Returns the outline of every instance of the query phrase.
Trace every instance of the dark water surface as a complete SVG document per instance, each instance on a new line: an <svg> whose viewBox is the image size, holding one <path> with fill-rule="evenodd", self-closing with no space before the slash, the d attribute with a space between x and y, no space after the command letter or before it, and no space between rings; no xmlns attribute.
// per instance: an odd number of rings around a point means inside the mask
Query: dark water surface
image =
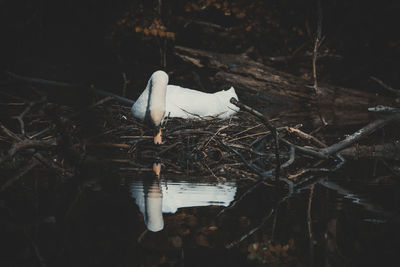
<svg viewBox="0 0 400 267"><path fill-rule="evenodd" d="M39 184L36 189L42 193L29 204L23 199L12 208L21 214L3 213L21 223L4 225L7 229L2 242L5 247L2 258L6 266L157 266L282 266L380 266L388 264L396 258L400 240L398 205L400 200L398 188L391 184L388 177L367 175L374 162L349 163L339 172L315 178L289 196L285 188L262 184L245 196L240 198L254 182L245 178L233 181L217 182L214 177L190 177L168 173L163 166L160 179L151 171L123 172L109 176L91 179L80 185L79 190L63 188L57 193L57 199L44 189L50 185ZM23 234L20 230L29 226L34 228L32 236ZM31 207L34 214L27 215L26 207ZM60 209L60 214L53 215L54 208ZM354 174L349 174L348 169L359 170ZM18 265L9 264L19 258ZM37 255L26 259L27 253ZM23 220L35 218L35 223ZM62 215L61 208L66 215Z"/></svg>
<svg viewBox="0 0 400 267"><path fill-rule="evenodd" d="M316 178L312 183L290 196L275 187L261 185L238 202L231 202L244 194L249 182L241 181L220 183L205 181L198 177L194 179L165 175L159 180L154 177L150 179L151 173L139 175L134 174L128 183L131 196L135 198L147 228L138 238L139 246L146 247L149 254L157 252L152 260L159 263L171 264L227 266L260 265L324 265L329 266L380 265L394 259L400 244L399 217L396 210L399 202L398 189L389 184L381 177L370 178L366 176L361 177L357 175L349 176L342 172L323 177ZM233 209L225 209L229 205L234 205Z"/></svg>

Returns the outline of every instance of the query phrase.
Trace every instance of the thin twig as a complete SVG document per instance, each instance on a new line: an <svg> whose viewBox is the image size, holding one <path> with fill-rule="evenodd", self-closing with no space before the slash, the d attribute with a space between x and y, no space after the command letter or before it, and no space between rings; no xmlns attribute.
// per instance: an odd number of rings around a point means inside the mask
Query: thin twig
<svg viewBox="0 0 400 267"><path fill-rule="evenodd" d="M399 96L400 96L400 90L394 88L388 85L381 80L373 76L370 76L370 79L376 82L382 86L382 87L395 94Z"/></svg>
<svg viewBox="0 0 400 267"><path fill-rule="evenodd" d="M11 148L8 152L10 156L14 156L19 150L29 148L44 148L48 149L49 148L53 149L56 147L55 144L55 140L50 140L50 142L43 141L39 140L34 140L24 139L24 140L14 143Z"/></svg>
<svg viewBox="0 0 400 267"><path fill-rule="evenodd" d="M317 3L317 12L318 16L317 27L317 32L314 44L313 55L313 62L312 60L313 72L314 83L313 87L317 96L321 93L318 87L317 70L316 61L317 63L318 54L318 50L320 46L320 44L322 33L322 9L320 0L318 0Z"/></svg>
<svg viewBox="0 0 400 267"><path fill-rule="evenodd" d="M311 211L313 195L315 185L313 184L310 189L308 204L307 211L307 227L309 236L310 254L310 266L315 266L313 265L314 259L314 239L312 229L312 222Z"/></svg>
<svg viewBox="0 0 400 267"><path fill-rule="evenodd" d="M125 72L122 72L123 82L124 80L122 90L122 97L126 97L126 92L127 88L130 83L130 80L127 79L127 76Z"/></svg>
<svg viewBox="0 0 400 267"><path fill-rule="evenodd" d="M17 135L13 132L7 128L0 122L0 129L7 135L16 141L21 141L22 139Z"/></svg>
<svg viewBox="0 0 400 267"><path fill-rule="evenodd" d="M304 132L299 129L294 128L290 127L284 127L288 132L292 133L296 133L298 136L307 140L310 140L321 147L322 147L324 148L328 146L313 136Z"/></svg>
<svg viewBox="0 0 400 267"><path fill-rule="evenodd" d="M114 97L117 101L130 105L132 105L136 102L132 100L112 93L110 92L95 88L93 85L89 86L84 86L79 84L75 84L55 81L36 78L31 77L23 76L10 72L4 72L8 75L14 78L15 79L30 83L37 84L52 86L54 86L64 88L80 88L84 90L92 91L98 94L105 96L109 96Z"/></svg>
<svg viewBox="0 0 400 267"><path fill-rule="evenodd" d="M274 213L275 209L271 209L270 213L265 216L264 217L261 221L260 224L252 229L247 233L236 240L226 245L225 244L225 248L230 249L238 244L250 236L262 227L267 221Z"/></svg>
<svg viewBox="0 0 400 267"><path fill-rule="evenodd" d="M114 97L108 96L104 98L103 98L100 100L91 105L89 108L93 108L99 105L101 105L105 103L114 99Z"/></svg>
<svg viewBox="0 0 400 267"><path fill-rule="evenodd" d="M32 169L38 165L39 163L36 159L32 159L20 172L11 178L4 184L1 186L0 191L4 191L6 189L19 179L26 174Z"/></svg>
<svg viewBox="0 0 400 267"><path fill-rule="evenodd" d="M18 120L19 124L20 124L21 134L24 135L25 135L25 125L23 119L26 113L29 112L34 105L35 104L34 102L30 102L26 108L25 108L23 112L21 112L18 116L14 116L13 118Z"/></svg>
<svg viewBox="0 0 400 267"><path fill-rule="evenodd" d="M322 115L320 111L320 97L321 93L318 84L317 69L317 65L318 51L322 41L322 12L321 1L319 0L317 2L317 12L318 16L317 27L317 32L314 45L313 54L312 66L313 68L313 76L314 82L313 86L315 94L317 98L317 104L318 114L323 126L325 126L328 124L325 119Z"/></svg>

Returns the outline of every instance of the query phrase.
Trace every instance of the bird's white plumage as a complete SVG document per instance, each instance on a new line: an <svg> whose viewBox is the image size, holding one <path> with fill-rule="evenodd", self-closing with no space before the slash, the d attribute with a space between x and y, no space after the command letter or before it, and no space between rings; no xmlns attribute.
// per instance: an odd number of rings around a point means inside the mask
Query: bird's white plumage
<svg viewBox="0 0 400 267"><path fill-rule="evenodd" d="M214 93L207 93L174 85L168 85L168 75L162 71L156 71L151 77L145 89L132 107L132 114L136 117L143 120L149 114L150 118L156 126L161 124L162 120L167 117L175 117L187 119L193 118L206 117L228 118L237 112L239 108L229 102L233 96L237 101L238 98L234 88L232 87L228 90L224 90Z"/></svg>

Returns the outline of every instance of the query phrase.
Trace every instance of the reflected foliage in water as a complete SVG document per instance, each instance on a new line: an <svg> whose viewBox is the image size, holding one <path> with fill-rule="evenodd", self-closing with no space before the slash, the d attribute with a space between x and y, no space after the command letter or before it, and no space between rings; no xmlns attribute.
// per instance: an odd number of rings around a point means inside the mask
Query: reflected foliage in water
<svg viewBox="0 0 400 267"><path fill-rule="evenodd" d="M326 265L336 266L347 265L380 265L396 258L400 239L398 207L400 203L398 177L385 173L384 165L367 160L347 163L342 170L326 175L315 174L308 183L289 195L287 188L263 183L241 198L254 183L251 179L238 179L221 183L211 176L194 177L172 174L165 169L159 178L151 171L138 171L110 172L98 166L69 181L55 181L51 173L33 173L32 180L14 187L2 194L1 242L3 249L1 253L1 266L25 266L111 266L140 266L149 264L168 266L238 266L283 265L307 266L313 263L317 266ZM375 167L376 177L370 174Z"/></svg>

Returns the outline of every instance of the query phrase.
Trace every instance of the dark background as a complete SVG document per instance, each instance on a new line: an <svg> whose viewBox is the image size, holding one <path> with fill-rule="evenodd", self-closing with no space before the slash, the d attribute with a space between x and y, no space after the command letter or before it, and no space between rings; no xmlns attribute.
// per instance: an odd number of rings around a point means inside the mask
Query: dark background
<svg viewBox="0 0 400 267"><path fill-rule="evenodd" d="M311 79L311 56L318 20L317 1L183 1L164 1L159 14L157 1L129 1L125 0L109 1L0 1L0 27L2 35L1 70L8 70L27 75L70 82L92 83L104 88L118 92L122 82L121 72L125 72L131 83L128 89L128 96L135 98L142 89L150 73L160 67L160 48L164 41L167 51L167 71L185 76L185 72L179 72L183 65L172 54L173 46L180 45L227 53L242 53L252 48L250 56L269 65ZM323 42L318 63L320 79L329 83L366 90L380 87L368 77L375 76L394 88L400 88L399 67L400 41L398 31L398 14L400 7L398 1L321 1ZM149 27L156 18L161 19L167 30L175 34L175 38L162 39L135 31L135 27ZM190 22L199 21L217 25L221 28ZM285 57L294 56L285 60L275 61L270 57ZM231 13L224 12L224 2ZM245 17L236 16L244 11ZM223 6L216 9L218 3Z"/></svg>

